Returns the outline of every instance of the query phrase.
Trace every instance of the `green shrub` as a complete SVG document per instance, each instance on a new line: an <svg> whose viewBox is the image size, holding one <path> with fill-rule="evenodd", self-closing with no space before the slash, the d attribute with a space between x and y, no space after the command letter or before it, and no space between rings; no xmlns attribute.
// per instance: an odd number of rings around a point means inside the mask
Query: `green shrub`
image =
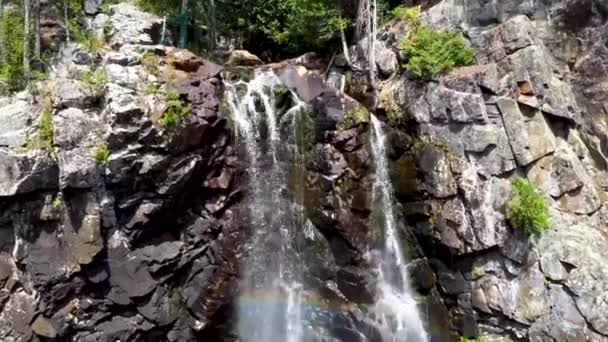
<svg viewBox="0 0 608 342"><path fill-rule="evenodd" d="M183 103L179 98L179 94L174 90L170 90L166 95L165 99L167 103L167 107L165 111L159 120L159 124L166 129L171 130L179 126L183 121L186 118L191 114L191 109L189 105Z"/></svg>
<svg viewBox="0 0 608 342"><path fill-rule="evenodd" d="M550 216L548 208L544 198L536 192L532 185L526 180L522 178L518 178L513 182L512 187L513 192L508 204L507 213L507 218L513 227L520 229L529 234L538 234L550 228L551 224Z"/></svg>
<svg viewBox="0 0 608 342"><path fill-rule="evenodd" d="M94 71L87 70L80 73L80 80L83 86L91 92L95 94L99 94L103 92L103 89L108 82L108 78L107 73L103 70L99 69Z"/></svg>
<svg viewBox="0 0 608 342"><path fill-rule="evenodd" d="M157 76L160 74L159 64L160 62L160 57L156 54L150 51L148 51L141 56L140 60L141 64L142 64L147 72L152 75Z"/></svg>
<svg viewBox="0 0 608 342"><path fill-rule="evenodd" d="M52 155L53 152L54 137L52 115L53 117L53 108L50 99L45 99L42 105L37 130L34 136L28 138L26 145L26 150L43 149Z"/></svg>
<svg viewBox="0 0 608 342"><path fill-rule="evenodd" d="M463 37L459 33L445 29L439 30L433 30L429 28L420 21L418 9L414 10L408 9L402 15L408 24L412 31L408 37L401 41L401 48L404 52L408 61L404 66L407 70L419 76L432 76L447 72L456 67L467 65L475 62L475 53L473 49L468 46Z"/></svg>
<svg viewBox="0 0 608 342"><path fill-rule="evenodd" d="M23 14L19 6L10 9L6 9L0 21L0 38L3 42L5 51L2 53L3 63L0 64L0 91L5 92L9 92L18 91L24 89L26 85L26 81L23 72Z"/></svg>
<svg viewBox="0 0 608 342"><path fill-rule="evenodd" d="M104 167L106 167L107 166L109 162L110 152L106 143L102 142L99 142L96 147L94 154L94 158L98 163L100 165Z"/></svg>
<svg viewBox="0 0 608 342"><path fill-rule="evenodd" d="M158 86L155 85L150 83L148 83L144 85L142 90L144 95L154 95L158 94L159 90Z"/></svg>
<svg viewBox="0 0 608 342"><path fill-rule="evenodd" d="M60 209L63 205L63 201L61 195L58 194L53 200L51 203L51 207L55 210L56 210Z"/></svg>
<svg viewBox="0 0 608 342"><path fill-rule="evenodd" d="M77 32L75 35L74 40L81 45L92 54L98 54L101 49L103 45L104 41L100 39L92 32L81 33ZM105 27L104 29L104 35L105 33Z"/></svg>

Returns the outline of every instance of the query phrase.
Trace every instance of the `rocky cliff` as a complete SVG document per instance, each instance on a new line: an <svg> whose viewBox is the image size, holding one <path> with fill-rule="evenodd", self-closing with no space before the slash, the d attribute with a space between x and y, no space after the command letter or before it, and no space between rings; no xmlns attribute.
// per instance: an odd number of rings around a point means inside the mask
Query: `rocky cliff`
<svg viewBox="0 0 608 342"><path fill-rule="evenodd" d="M608 8L602 1L582 0L541 1L515 0L505 2L444 0L424 4L423 19L432 27L449 27L463 32L477 52L477 65L461 68L439 78L423 80L402 71L398 42L405 34L403 24L392 21L379 34L376 60L380 74L376 99L369 99L365 78L336 59L325 80L309 56L269 66L310 108L300 133L306 150L301 188L307 223L301 247L308 261L303 269L311 303L318 303L319 341L378 341L377 334L366 319L367 308L373 301L368 250L380 242L369 193L373 180L367 108L385 119L397 212L412 281L430 334L436 341L457 341L460 336L480 336L489 341L608 341L608 209L608 109L606 105L608 70ZM159 45L163 20L124 4L111 6L110 13L89 17L90 30L110 36L102 50L93 53L74 43L61 47L48 80L39 83L36 94L22 93L0 102L0 341L237 341L234 328L240 257L245 253L252 227L247 217L249 191L232 116L224 98L225 81L248 80L254 59L236 55L226 68L175 48ZM530 237L509 226L504 216L513 177L526 176L549 202L553 226L539 237ZM166 95L173 90L192 113L171 130L159 123L171 103ZM52 106L52 148L41 149L31 143L39 135L47 102ZM351 49L356 60L365 60L363 43ZM97 157L101 145L109 151L106 159ZM87 69L104 76L92 81Z"/></svg>

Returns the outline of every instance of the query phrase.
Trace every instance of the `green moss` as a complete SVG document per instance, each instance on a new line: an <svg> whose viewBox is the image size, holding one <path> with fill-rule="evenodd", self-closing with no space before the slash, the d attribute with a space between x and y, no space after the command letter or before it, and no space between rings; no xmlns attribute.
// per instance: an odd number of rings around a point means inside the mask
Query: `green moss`
<svg viewBox="0 0 608 342"><path fill-rule="evenodd" d="M96 147L94 154L94 158L100 166L106 167L108 165L109 161L110 154L111 154L106 143L102 142L99 142Z"/></svg>
<svg viewBox="0 0 608 342"><path fill-rule="evenodd" d="M363 123L368 123L370 119L370 113L365 107L361 105L357 105L353 110L346 115L343 121L338 124L337 129L341 131Z"/></svg>
<svg viewBox="0 0 608 342"><path fill-rule="evenodd" d="M536 192L533 186L526 179L518 178L512 184L513 193L508 204L507 213L507 218L513 227L520 229L529 234L539 234L550 228L551 224L550 216L548 208L544 198Z"/></svg>
<svg viewBox="0 0 608 342"><path fill-rule="evenodd" d="M148 51L141 56L140 59L141 64L142 64L147 72L152 75L156 76L160 75L160 70L159 65L160 61L160 57L156 54L154 52Z"/></svg>
<svg viewBox="0 0 608 342"><path fill-rule="evenodd" d="M179 98L179 94L174 90L170 90L166 95L165 99L167 103L167 107L165 111L161 117L158 122L163 128L168 130L172 130L178 127L191 113L191 107L187 104L183 103Z"/></svg>

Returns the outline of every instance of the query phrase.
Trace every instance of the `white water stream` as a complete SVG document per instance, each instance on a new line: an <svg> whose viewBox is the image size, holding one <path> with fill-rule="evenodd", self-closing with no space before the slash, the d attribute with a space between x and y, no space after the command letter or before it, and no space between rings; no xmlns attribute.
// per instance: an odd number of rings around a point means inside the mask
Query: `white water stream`
<svg viewBox="0 0 608 342"><path fill-rule="evenodd" d="M392 200L393 188L390 180L386 153L386 137L382 129L382 124L373 114L371 118L372 128L372 154L375 166L374 203L380 203L379 209L382 213L382 223L384 230L384 245L378 261L378 297L374 309L384 342L427 342L428 338L414 298L414 292L410 289L406 261L403 257Z"/></svg>

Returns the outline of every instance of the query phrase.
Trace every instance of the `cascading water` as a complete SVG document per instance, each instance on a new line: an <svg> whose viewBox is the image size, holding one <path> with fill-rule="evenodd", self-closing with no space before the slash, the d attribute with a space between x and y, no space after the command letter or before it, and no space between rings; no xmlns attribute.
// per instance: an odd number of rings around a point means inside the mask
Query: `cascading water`
<svg viewBox="0 0 608 342"><path fill-rule="evenodd" d="M297 199L289 198L289 164L297 152L297 144L294 152L296 116L305 106L294 93L287 90L273 72L257 70L254 79L248 83L241 81L234 84L227 84L226 94L238 135L245 147L248 161L249 195L252 232L249 247L241 263L242 278L238 308L238 328L241 342L297 342L302 340L303 330L301 306L303 290L299 271L298 248L294 246L295 236L303 225L301 206L296 205ZM292 108L282 108L276 97L279 93L292 98L288 102Z"/></svg>
<svg viewBox="0 0 608 342"><path fill-rule="evenodd" d="M374 310L384 342L426 342L428 338L422 321L417 309L417 305L410 287L406 267L397 233L397 225L392 200L393 190L388 171L388 163L386 155L385 138L380 121L373 114L371 118L372 128L372 155L375 166L374 203L379 203L377 211L381 214L380 222L384 228L384 246L377 260L378 276L377 298Z"/></svg>

